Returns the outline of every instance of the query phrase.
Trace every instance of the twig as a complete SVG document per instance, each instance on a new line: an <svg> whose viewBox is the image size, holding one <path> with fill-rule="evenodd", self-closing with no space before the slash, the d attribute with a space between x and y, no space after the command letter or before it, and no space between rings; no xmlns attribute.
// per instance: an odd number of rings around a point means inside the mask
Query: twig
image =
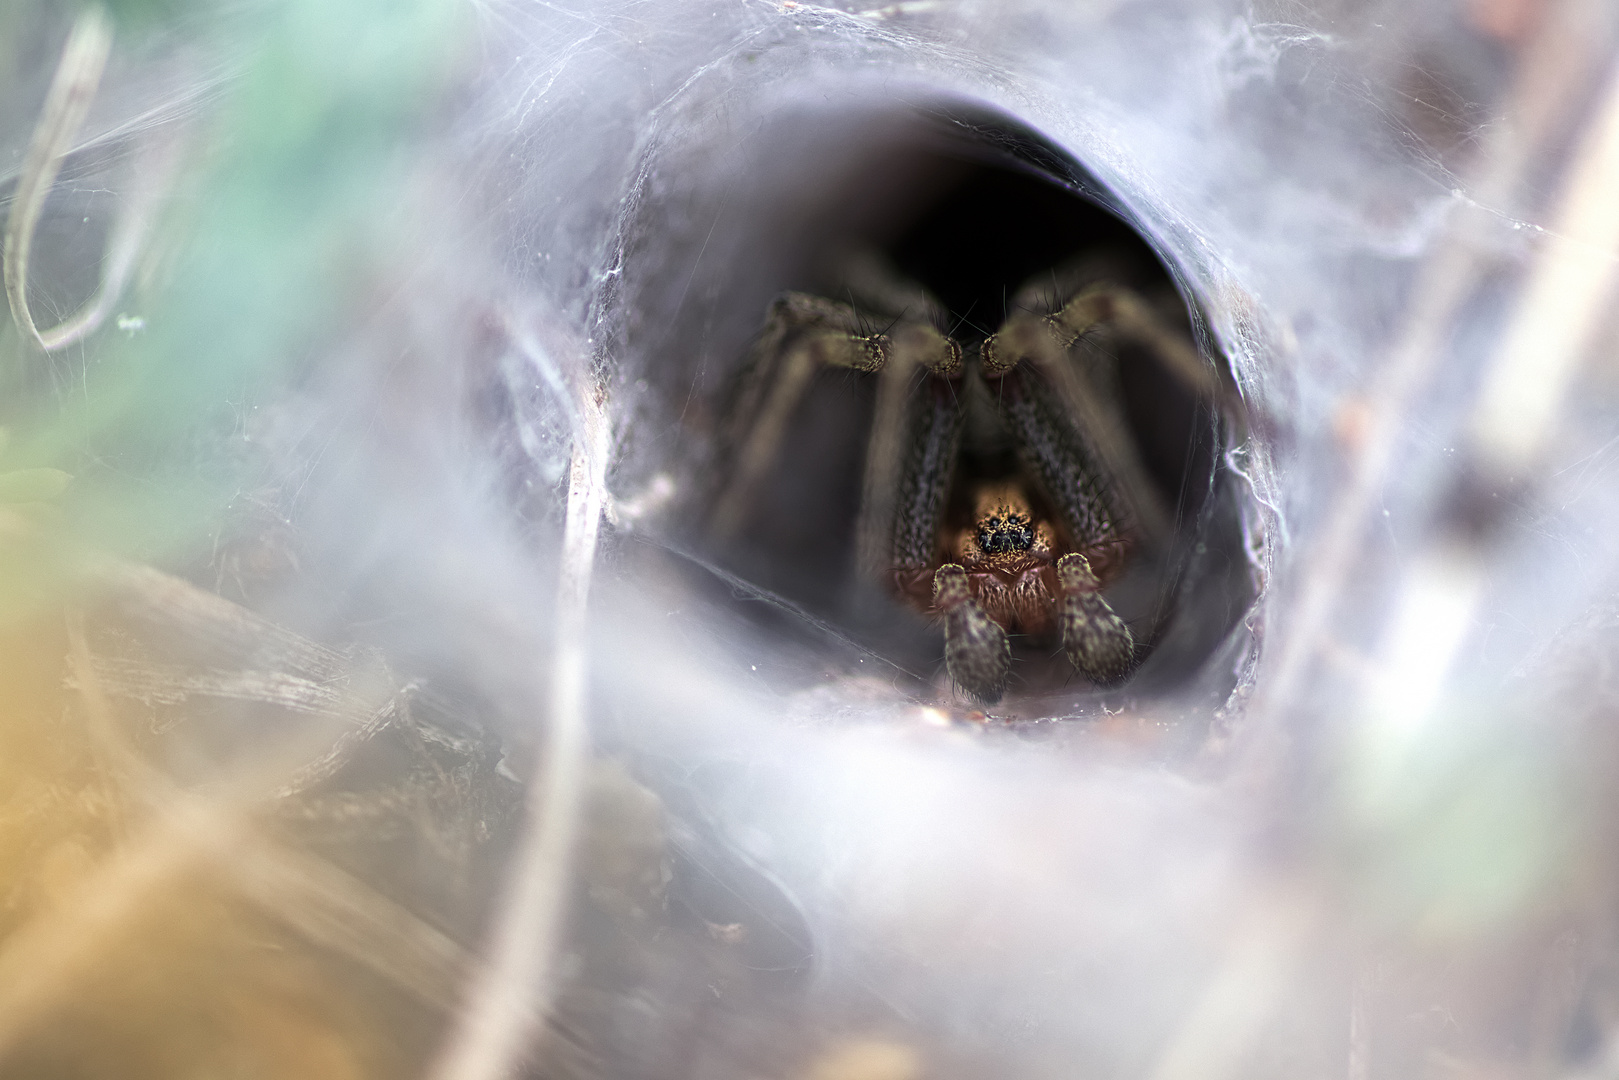
<svg viewBox="0 0 1619 1080"><path fill-rule="evenodd" d="M1277 654L1251 712L1274 721L1287 717L1334 623L1334 616L1358 562L1376 503L1397 460L1398 435L1444 358L1454 319L1488 267L1477 210L1470 210L1452 224L1432 257L1419 272L1403 327L1368 393L1366 432L1349 451L1345 480L1310 552L1302 559L1297 604L1284 634L1276 635ZM1594 59L1585 37L1583 14L1595 0L1562 4L1522 63L1507 121L1481 149L1482 171L1475 188L1478 200L1487 205L1510 202L1541 146L1571 112Z"/></svg>
<svg viewBox="0 0 1619 1080"><path fill-rule="evenodd" d="M1619 80L1610 83L1568 174L1567 185L1543 251L1522 291L1509 329L1489 370L1474 412L1472 434L1481 472L1509 480L1534 465L1554 425L1576 371L1608 309L1619 261L1619 122Z"/></svg>
<svg viewBox="0 0 1619 1080"><path fill-rule="evenodd" d="M1501 344L1488 366L1470 417L1467 464L1475 486L1523 482L1535 470L1559 419L1562 404L1603 315L1619 270L1619 211L1612 194L1619 189L1619 73L1605 87L1595 117L1581 139L1556 211L1553 229L1522 287ZM1399 753L1425 722L1470 631L1489 582L1484 535L1444 528L1409 564L1384 644L1382 668L1367 697L1372 724L1367 733L1379 754ZM1485 488L1465 493L1465 498L1481 499Z"/></svg>
<svg viewBox="0 0 1619 1080"><path fill-rule="evenodd" d="M549 714L544 747L528 787L523 841L514 858L512 875L488 938L483 965L473 979L464 1008L430 1076L438 1080L498 1080L512 1073L549 1010L557 984L556 955L570 880L588 752L585 705L587 659L585 645L586 607L604 501L605 470L609 433L606 415L593 389L587 388L580 402L580 422L573 453L557 603L555 644L550 669Z"/></svg>

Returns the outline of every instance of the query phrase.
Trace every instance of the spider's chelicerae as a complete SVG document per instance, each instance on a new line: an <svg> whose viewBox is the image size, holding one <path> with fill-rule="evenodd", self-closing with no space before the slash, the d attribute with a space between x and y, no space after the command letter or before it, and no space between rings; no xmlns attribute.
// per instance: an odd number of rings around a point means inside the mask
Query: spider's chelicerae
<svg viewBox="0 0 1619 1080"><path fill-rule="evenodd" d="M970 698L988 704L1002 699L1011 668L1010 633L1059 642L1073 668L1098 686L1114 686L1130 678L1137 661L1136 637L1102 594L1137 548L1166 537L1170 517L1146 473L1114 401L1077 359L1079 345L1108 336L1152 350L1172 373L1207 387L1209 376L1187 335L1134 291L1099 280L1094 266L1077 265L1038 276L1010 299L1007 317L992 334L964 332L926 291L866 259L849 270L843 300L789 291L772 303L723 437L732 465L721 478L709 525L718 538L737 532L751 500L781 454L789 423L817 370L834 367L871 374L877 381L876 414L868 442L857 541L861 569L917 609L943 619L947 674Z"/></svg>

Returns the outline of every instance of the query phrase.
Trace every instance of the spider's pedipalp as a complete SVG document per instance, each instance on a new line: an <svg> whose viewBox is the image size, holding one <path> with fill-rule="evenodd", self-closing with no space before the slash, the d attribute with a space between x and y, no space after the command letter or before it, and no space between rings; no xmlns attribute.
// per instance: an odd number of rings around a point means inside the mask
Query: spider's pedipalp
<svg viewBox="0 0 1619 1080"><path fill-rule="evenodd" d="M988 617L972 595L966 571L961 565L948 563L939 567L934 576L934 602L944 619L946 668L951 679L972 698L986 705L998 702L1004 694L1010 672L1010 644L1005 630Z"/></svg>
<svg viewBox="0 0 1619 1080"><path fill-rule="evenodd" d="M1130 629L1112 609L1100 592L1097 579L1084 555L1074 553L1063 556L1057 563L1058 586L1061 597L1060 622L1063 650L1073 666L1088 679L1101 686L1113 686L1126 681L1134 667L1135 645Z"/></svg>

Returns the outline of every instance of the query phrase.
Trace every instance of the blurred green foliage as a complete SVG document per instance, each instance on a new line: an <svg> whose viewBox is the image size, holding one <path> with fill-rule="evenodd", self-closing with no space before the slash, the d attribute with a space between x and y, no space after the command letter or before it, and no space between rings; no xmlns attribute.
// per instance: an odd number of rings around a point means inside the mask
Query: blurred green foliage
<svg viewBox="0 0 1619 1080"><path fill-rule="evenodd" d="M1364 722L1353 728L1356 737L1337 759L1337 815L1329 819L1321 850L1334 853L1355 883L1352 890L1373 925L1407 925L1440 939L1486 934L1530 917L1551 898L1568 895L1574 855L1588 839L1580 834L1587 796L1567 773L1565 748L1537 718L1548 711L1544 701L1458 698L1416 727L1391 734L1383 724Z"/></svg>
<svg viewBox="0 0 1619 1080"><path fill-rule="evenodd" d="M11 388L0 408L9 437L0 453L0 470L21 483L49 468L77 478L71 488L52 493L63 509L58 535L31 552L88 549L150 559L181 557L204 544L232 493L247 483L254 464L243 446L240 418L329 343L367 299L386 290L397 261L404 186L460 57L464 10L458 0L119 0L106 6L115 20L114 54L80 143L123 126L112 161L138 161L145 141L173 137L175 127L121 114L125 81L158 79L164 96L185 102L180 163L147 246L162 257L116 310L138 315L139 332L121 333L111 322L83 344L46 357L25 346L7 320L0 334L0 386ZM43 0L11 0L0 12L0 73L35 112L78 6ZM12 612L55 571L15 548L0 555L0 613ZM14 178L32 125L13 122L0 163ZM52 198L97 180L67 169Z"/></svg>

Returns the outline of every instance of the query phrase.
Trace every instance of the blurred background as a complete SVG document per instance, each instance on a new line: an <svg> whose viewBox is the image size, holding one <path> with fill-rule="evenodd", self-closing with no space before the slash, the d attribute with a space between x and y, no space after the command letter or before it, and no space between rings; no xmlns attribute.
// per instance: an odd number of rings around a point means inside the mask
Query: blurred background
<svg viewBox="0 0 1619 1080"><path fill-rule="evenodd" d="M6 303L0 337L0 1075L23 1077L347 1077L872 1080L971 1077L1583 1078L1619 1074L1619 483L1619 305L1619 10L1605 0L1024 0L819 4L797 0L11 0L0 12L0 188ZM1108 692L1071 677L1046 644L1019 640L1006 700L980 708L949 685L939 629L862 576L857 525L874 383L842 372L816 379L734 531L711 529L735 408L768 304L785 288L836 295L871 253L933 292L961 324L993 329L1024 282L1074 260L1136 291L1185 341L1193 373L1105 335L1076 360L1165 510L1162 535L1108 592L1145 646L1136 678Z"/></svg>

